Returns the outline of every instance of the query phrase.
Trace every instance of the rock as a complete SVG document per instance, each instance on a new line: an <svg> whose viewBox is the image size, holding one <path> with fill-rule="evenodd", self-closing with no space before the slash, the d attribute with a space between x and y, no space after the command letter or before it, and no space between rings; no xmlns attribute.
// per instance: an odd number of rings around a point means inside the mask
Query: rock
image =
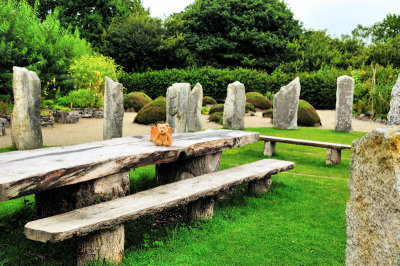
<svg viewBox="0 0 400 266"><path fill-rule="evenodd" d="M184 133L188 132L188 122L187 124L188 107L190 91L191 87L189 83L176 83L167 89L166 99L166 103L167 115L166 113L167 122L172 129L173 133Z"/></svg>
<svg viewBox="0 0 400 266"><path fill-rule="evenodd" d="M0 118L0 136L5 136L6 134L6 123L7 123L9 122L5 119L4 118Z"/></svg>
<svg viewBox="0 0 400 266"><path fill-rule="evenodd" d="M8 128L10 125L10 121L9 123L8 119L0 117L0 123L4 125L5 128Z"/></svg>
<svg viewBox="0 0 400 266"><path fill-rule="evenodd" d="M246 101L245 88L244 84L237 81L228 85L227 94L226 100L224 105L223 122L223 127L231 129L244 129L244 121Z"/></svg>
<svg viewBox="0 0 400 266"><path fill-rule="evenodd" d="M105 81L104 106L104 113L103 136L104 140L115 138L121 138L122 136L123 121L124 111L124 105L123 88L122 84L115 82L106 76ZM94 115L97 116L100 115L94 111Z"/></svg>
<svg viewBox="0 0 400 266"><path fill-rule="evenodd" d="M80 116L78 111L63 111L57 110L52 112L55 119L56 124L57 123L74 124L79 122L79 118Z"/></svg>
<svg viewBox="0 0 400 266"><path fill-rule="evenodd" d="M355 82L354 79L348 76L342 76L337 78L337 84L336 103L335 126L335 131L348 132L353 132L352 123L352 112L353 104L354 86Z"/></svg>
<svg viewBox="0 0 400 266"><path fill-rule="evenodd" d="M390 105L390 109L388 115L388 125L400 125L400 73L399 76L394 87L392 88Z"/></svg>
<svg viewBox="0 0 400 266"><path fill-rule="evenodd" d="M54 115L48 114L50 115L41 115L41 127L43 127L54 126L55 120L53 116Z"/></svg>
<svg viewBox="0 0 400 266"><path fill-rule="evenodd" d="M274 127L281 129L297 129L297 122L299 99L301 87L299 77L298 77L286 86L282 87L280 91L274 96L273 114L274 118L273 121Z"/></svg>
<svg viewBox="0 0 400 266"><path fill-rule="evenodd" d="M400 180L400 127L387 127L375 130L363 137L353 142L351 152L349 188L350 195L346 210L347 238L346 265L400 265L400 254L399 250L400 242L400 200L400 192L399 188Z"/></svg>
<svg viewBox="0 0 400 266"><path fill-rule="evenodd" d="M25 150L41 148L43 145L40 116L40 104L41 86L40 81L35 72L25 69L27 68L13 67L13 83L14 105L12 116L12 124L11 128L12 146L20 150Z"/></svg>
<svg viewBox="0 0 400 266"><path fill-rule="evenodd" d="M203 97L203 89L201 84L199 83L198 82L192 90L189 96L188 111L188 130L191 131L202 131L201 112Z"/></svg>
<svg viewBox="0 0 400 266"><path fill-rule="evenodd" d="M372 115L370 111L367 111L365 114L366 117L371 117L371 115Z"/></svg>

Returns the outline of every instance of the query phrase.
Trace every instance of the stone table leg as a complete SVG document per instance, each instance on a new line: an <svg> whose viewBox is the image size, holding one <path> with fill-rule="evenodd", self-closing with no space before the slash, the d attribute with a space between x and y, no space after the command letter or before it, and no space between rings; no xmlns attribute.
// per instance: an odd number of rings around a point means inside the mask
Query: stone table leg
<svg viewBox="0 0 400 266"><path fill-rule="evenodd" d="M36 217L42 218L51 216L99 203L103 201L108 201L116 198L123 197L129 194L129 171L123 173L119 173L94 180L86 182L49 190L35 195L36 205ZM84 265L87 261L100 259L114 264L121 262L124 250L124 226L120 225L111 229L99 231L78 239L78 265Z"/></svg>
<svg viewBox="0 0 400 266"><path fill-rule="evenodd" d="M251 196L252 195L260 193L264 193L268 191L272 183L272 181L271 176L266 176L264 178L250 182L249 181L248 188L248 192Z"/></svg>
<svg viewBox="0 0 400 266"><path fill-rule="evenodd" d="M276 143L274 142L269 141L265 141L264 148L264 156L273 156L273 155L275 152Z"/></svg>
<svg viewBox="0 0 400 266"><path fill-rule="evenodd" d="M161 185L170 183L201 175L213 172L218 171L220 164L220 159L223 152L217 152L219 153L210 154L193 158L179 160L175 162L156 165L156 175L157 183ZM197 220L206 219L210 219L213 215L214 198L208 199L202 199L190 204L188 211L189 212L188 216L193 219Z"/></svg>
<svg viewBox="0 0 400 266"><path fill-rule="evenodd" d="M327 151L326 162L327 165L334 164L340 164L341 160L341 150L333 149L329 149L328 147Z"/></svg>

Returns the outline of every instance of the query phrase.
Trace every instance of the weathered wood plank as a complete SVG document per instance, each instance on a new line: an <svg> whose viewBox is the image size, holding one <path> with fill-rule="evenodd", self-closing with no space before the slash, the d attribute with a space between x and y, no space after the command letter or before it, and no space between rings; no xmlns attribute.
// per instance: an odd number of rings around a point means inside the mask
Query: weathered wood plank
<svg viewBox="0 0 400 266"><path fill-rule="evenodd" d="M63 214L39 220L30 222L25 227L25 234L28 239L44 242L53 242L60 241L77 236L82 236L98 230L108 229L128 221L133 220L143 215L152 214L169 208L187 204L197 200L215 195L222 191L238 185L244 183L263 178L269 175L294 168L294 162L264 159L263 160L217 172L211 173L196 177L165 185L111 201L76 210Z"/></svg>
<svg viewBox="0 0 400 266"><path fill-rule="evenodd" d="M351 145L340 144L334 143L323 142L308 140L297 139L278 137L270 136L260 135L258 139L264 141L277 142L286 143L298 145L314 146L317 147L334 149L338 150L347 149L351 149Z"/></svg>
<svg viewBox="0 0 400 266"><path fill-rule="evenodd" d="M228 130L208 130L200 132L185 134L174 134L173 143L170 147L156 146L149 140L149 136L142 136L114 139L97 142L64 147L57 147L27 151L8 152L0 154L0 202L44 191L53 188L84 182L146 165L166 163L181 159L194 157L218 152L258 141L259 133Z"/></svg>

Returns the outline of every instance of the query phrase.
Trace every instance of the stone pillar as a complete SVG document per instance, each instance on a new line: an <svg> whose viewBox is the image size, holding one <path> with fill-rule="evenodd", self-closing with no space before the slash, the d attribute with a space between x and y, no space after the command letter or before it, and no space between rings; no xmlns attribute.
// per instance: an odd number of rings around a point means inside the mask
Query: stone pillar
<svg viewBox="0 0 400 266"><path fill-rule="evenodd" d="M269 141L265 141L264 148L264 156L273 156L273 155L275 152L276 143L274 142Z"/></svg>
<svg viewBox="0 0 400 266"><path fill-rule="evenodd" d="M350 194L346 210L347 236L346 265L400 265L400 259L400 199L400 127L388 127L377 129L352 143L351 153L349 187Z"/></svg>
<svg viewBox="0 0 400 266"><path fill-rule="evenodd" d="M299 77L298 77L286 86L282 87L278 93L274 95L273 116L273 123L275 128L284 129L297 129L297 119L299 100L301 88Z"/></svg>
<svg viewBox="0 0 400 266"><path fill-rule="evenodd" d="M202 131L201 112L203 96L203 91L202 87L200 83L199 84L198 82L192 90L189 96L188 113L188 130L191 131Z"/></svg>
<svg viewBox="0 0 400 266"><path fill-rule="evenodd" d="M124 113L123 87L122 84L115 82L106 76L105 81L104 106L104 113L103 136L104 140L115 138L121 138L122 136L123 119Z"/></svg>
<svg viewBox="0 0 400 266"><path fill-rule="evenodd" d="M271 187L272 181L271 176L267 176L261 179L249 182L248 187L248 193L251 195L255 194L268 192L269 188Z"/></svg>
<svg viewBox="0 0 400 266"><path fill-rule="evenodd" d="M212 218L213 216L214 199L213 197L209 197L209 198L200 199L196 201L189 204L188 209L188 217L193 220L207 220Z"/></svg>
<svg viewBox="0 0 400 266"><path fill-rule="evenodd" d="M40 103L41 87L39 78L35 72L25 69L27 68L13 67L13 83L14 105L12 116L11 130L12 146L20 150L25 150L41 148L43 144L40 116Z"/></svg>
<svg viewBox="0 0 400 266"><path fill-rule="evenodd" d="M191 87L189 83L176 83L167 89L166 100L167 122L172 129L173 133L184 133L188 132L188 122L187 124L188 107L190 91Z"/></svg>
<svg viewBox="0 0 400 266"><path fill-rule="evenodd" d="M388 125L400 125L400 73L399 76L395 85L392 89L391 93L390 110L388 114Z"/></svg>
<svg viewBox="0 0 400 266"><path fill-rule="evenodd" d="M348 76L342 76L337 79L336 107L335 120L335 131L348 132L353 132L352 123L352 110L353 106L354 86L355 82L354 79Z"/></svg>
<svg viewBox="0 0 400 266"><path fill-rule="evenodd" d="M246 100L245 89L244 84L237 81L228 85L227 94L226 100L224 105L223 122L223 127L230 129L244 129L244 120Z"/></svg>

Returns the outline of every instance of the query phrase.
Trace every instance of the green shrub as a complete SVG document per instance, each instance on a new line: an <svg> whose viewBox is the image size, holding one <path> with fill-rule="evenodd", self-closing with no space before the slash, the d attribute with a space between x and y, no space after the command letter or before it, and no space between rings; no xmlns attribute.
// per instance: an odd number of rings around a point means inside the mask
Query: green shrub
<svg viewBox="0 0 400 266"><path fill-rule="evenodd" d="M250 92L246 93L246 100L247 102L252 104L255 108L260 108L258 109L264 110L272 108L272 102L267 98L260 93L258 92Z"/></svg>
<svg viewBox="0 0 400 266"><path fill-rule="evenodd" d="M71 110L70 108L58 105L53 105L52 108L52 110L67 111L71 111Z"/></svg>
<svg viewBox="0 0 400 266"><path fill-rule="evenodd" d="M269 117L273 118L273 109L271 108L272 109L268 109L264 111L263 111L262 115L264 116L262 117Z"/></svg>
<svg viewBox="0 0 400 266"><path fill-rule="evenodd" d="M204 98L203 96L203 106L210 105L218 104L217 103L217 101L213 98L209 96L205 96Z"/></svg>
<svg viewBox="0 0 400 266"><path fill-rule="evenodd" d="M158 96L155 100L161 99L166 100L166 97L164 96Z"/></svg>
<svg viewBox="0 0 400 266"><path fill-rule="evenodd" d="M62 101L64 104L64 106L78 108L98 108L103 107L103 100L100 94L96 91L94 90L81 89L77 90L74 90L69 92L67 96L63 97L60 97L58 103L60 103L60 98L63 98Z"/></svg>
<svg viewBox="0 0 400 266"><path fill-rule="evenodd" d="M208 115L209 113L210 108L206 107L208 106L203 106L201 110L201 114L203 114Z"/></svg>
<svg viewBox="0 0 400 266"><path fill-rule="evenodd" d="M125 109L132 108L134 108L136 112L140 111L145 105L152 101L152 100L149 96L142 92L131 92L131 93L124 95L124 105Z"/></svg>
<svg viewBox="0 0 400 266"><path fill-rule="evenodd" d="M256 111L255 107L251 104L252 103L246 102L245 111L246 113L251 112L256 112Z"/></svg>
<svg viewBox="0 0 400 266"><path fill-rule="evenodd" d="M5 114L9 114L11 113L13 108L13 104L9 102L6 102L0 101L0 114L4 115Z"/></svg>
<svg viewBox="0 0 400 266"><path fill-rule="evenodd" d="M313 126L317 125L321 125L320 117L319 116L313 106L311 105L307 102L303 100L299 101L298 111L298 115L297 124L301 126L313 127Z"/></svg>
<svg viewBox="0 0 400 266"><path fill-rule="evenodd" d="M209 118L207 119L211 122L214 122L220 124L222 124L223 120L223 113L221 112L216 112L212 114L211 114Z"/></svg>
<svg viewBox="0 0 400 266"><path fill-rule="evenodd" d="M44 100L42 104L42 108L49 108L51 109L54 104L55 104L53 100Z"/></svg>
<svg viewBox="0 0 400 266"><path fill-rule="evenodd" d="M137 114L134 120L134 123L144 124L148 125L150 124L154 124L159 121L166 121L166 101L164 97L160 97L144 106Z"/></svg>
<svg viewBox="0 0 400 266"><path fill-rule="evenodd" d="M40 115L44 115L42 116L47 115L45 116L50 115L51 115L51 113L45 110L41 110L40 113Z"/></svg>
<svg viewBox="0 0 400 266"><path fill-rule="evenodd" d="M223 113L224 109L224 104L215 104L210 108L209 113L210 115L216 112L220 112Z"/></svg>

